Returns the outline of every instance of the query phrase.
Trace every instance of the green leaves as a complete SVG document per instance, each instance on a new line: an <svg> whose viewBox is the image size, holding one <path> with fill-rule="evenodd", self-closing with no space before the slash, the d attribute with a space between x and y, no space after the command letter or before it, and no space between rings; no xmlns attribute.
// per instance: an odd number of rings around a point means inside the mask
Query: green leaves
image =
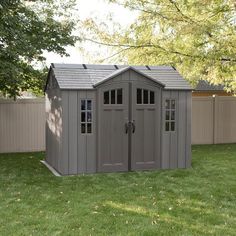
<svg viewBox="0 0 236 236"><path fill-rule="evenodd" d="M169 64L175 66L181 74L191 82L195 83L200 79L208 80L213 83L223 83L228 90L236 92L236 26L236 9L234 1L214 0L198 0L200 1L188 0L184 1L180 0L115 0L111 1L128 8L132 11L138 11L139 15L136 21L125 29L111 34L105 29L101 28L100 32L97 31L92 35L94 40L109 45L113 45L112 50L120 53L117 57L120 62L128 61L131 64ZM96 29L99 29L99 23L96 23Z"/></svg>
<svg viewBox="0 0 236 236"><path fill-rule="evenodd" d="M24 0L3 0L0 4L0 91L4 94L13 97L19 94L19 92L30 88L37 93L42 89L42 84L45 80L41 77L46 73L35 69L32 66L32 62L43 61L44 59L42 55L44 50L58 53L62 55L67 55L64 46L69 45L74 45L76 38L71 35L75 25L75 21L71 15L72 8L74 4L74 0L60 1L43 0L28 1Z"/></svg>

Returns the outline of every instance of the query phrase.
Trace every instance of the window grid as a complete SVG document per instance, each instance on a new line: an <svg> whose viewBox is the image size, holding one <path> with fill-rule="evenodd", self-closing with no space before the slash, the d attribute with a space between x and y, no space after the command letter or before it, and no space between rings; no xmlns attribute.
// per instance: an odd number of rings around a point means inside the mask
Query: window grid
<svg viewBox="0 0 236 236"><path fill-rule="evenodd" d="M176 101L173 99L166 99L165 104L165 131L175 131L176 127Z"/></svg>
<svg viewBox="0 0 236 236"><path fill-rule="evenodd" d="M111 104L114 105L118 104L119 105L123 104L123 91L120 87L119 89L115 89L104 91L103 96L103 104L107 105Z"/></svg>
<svg viewBox="0 0 236 236"><path fill-rule="evenodd" d="M82 99L81 102L81 121L80 119L81 127L81 133L84 134L91 134L92 132L92 100L88 99Z"/></svg>
<svg viewBox="0 0 236 236"><path fill-rule="evenodd" d="M137 88L136 92L137 98L136 97L136 102L138 105L145 104L155 104L155 95L154 91L152 91L150 90Z"/></svg>

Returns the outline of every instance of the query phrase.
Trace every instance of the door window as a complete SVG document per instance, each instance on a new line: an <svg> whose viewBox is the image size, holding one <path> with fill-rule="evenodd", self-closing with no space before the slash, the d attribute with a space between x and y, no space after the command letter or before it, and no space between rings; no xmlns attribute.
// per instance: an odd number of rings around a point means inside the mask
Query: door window
<svg viewBox="0 0 236 236"><path fill-rule="evenodd" d="M137 88L136 93L137 97L136 98L136 103L139 104L155 104L155 95L154 91L149 90L145 89Z"/></svg>
<svg viewBox="0 0 236 236"><path fill-rule="evenodd" d="M106 104L123 104L123 91L120 87L119 89L116 89L104 91L103 96L103 103Z"/></svg>

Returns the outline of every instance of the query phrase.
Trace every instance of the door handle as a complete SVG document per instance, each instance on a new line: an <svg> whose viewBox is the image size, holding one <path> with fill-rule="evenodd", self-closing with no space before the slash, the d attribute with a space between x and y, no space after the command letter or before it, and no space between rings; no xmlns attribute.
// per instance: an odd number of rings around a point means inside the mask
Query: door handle
<svg viewBox="0 0 236 236"><path fill-rule="evenodd" d="M132 128L132 133L135 133L136 126L135 125L135 120L131 121L129 121L125 123L125 133L127 134L130 128L131 130Z"/></svg>
<svg viewBox="0 0 236 236"><path fill-rule="evenodd" d="M135 120L133 120L132 123L132 133L135 133L136 126L135 125Z"/></svg>
<svg viewBox="0 0 236 236"><path fill-rule="evenodd" d="M129 128L129 122L126 122L125 125L125 132L127 135Z"/></svg>

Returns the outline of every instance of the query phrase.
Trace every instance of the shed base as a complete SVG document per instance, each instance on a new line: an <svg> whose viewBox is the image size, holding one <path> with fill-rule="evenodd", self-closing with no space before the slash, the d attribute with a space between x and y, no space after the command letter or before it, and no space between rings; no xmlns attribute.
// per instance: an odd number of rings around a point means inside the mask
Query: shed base
<svg viewBox="0 0 236 236"><path fill-rule="evenodd" d="M55 176L59 177L62 175L60 174L51 166L44 160L39 161L46 166Z"/></svg>

